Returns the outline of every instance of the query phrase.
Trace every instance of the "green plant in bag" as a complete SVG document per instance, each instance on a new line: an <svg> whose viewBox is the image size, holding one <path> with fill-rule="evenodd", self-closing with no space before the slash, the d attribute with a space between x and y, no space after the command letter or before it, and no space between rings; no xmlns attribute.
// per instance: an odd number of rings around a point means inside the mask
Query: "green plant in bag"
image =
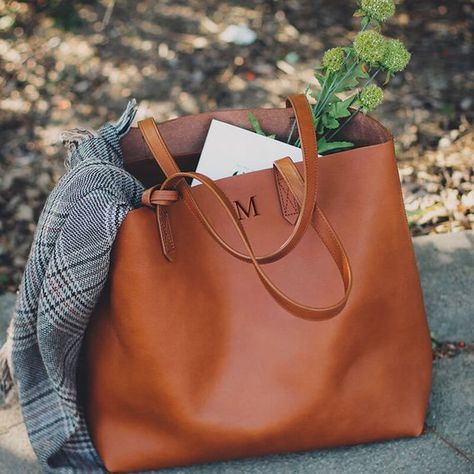
<svg viewBox="0 0 474 474"><path fill-rule="evenodd" d="M315 83L309 83L304 93L314 99L315 103L312 107L314 126L318 136L318 152L322 154L353 148L353 143L335 139L339 132L360 112L366 114L376 109L383 102L383 90L375 81L384 73L385 79L382 85L386 86L395 74L404 70L412 57L401 40L387 38L380 33L381 25L395 14L395 5L393 0L359 0L358 8L354 15L361 17L361 29L350 46L327 49L320 64L315 67L314 78L319 87L315 87ZM256 118L252 116L251 123L256 132L265 135ZM296 124L294 124L286 142L291 143ZM301 146L298 138L294 143L295 146Z"/></svg>

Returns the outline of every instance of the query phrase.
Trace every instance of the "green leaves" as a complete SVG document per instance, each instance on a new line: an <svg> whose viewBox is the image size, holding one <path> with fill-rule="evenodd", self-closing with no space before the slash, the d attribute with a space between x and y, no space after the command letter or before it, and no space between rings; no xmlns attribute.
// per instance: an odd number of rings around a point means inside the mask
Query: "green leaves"
<svg viewBox="0 0 474 474"><path fill-rule="evenodd" d="M259 135L265 136L265 137L274 139L276 135L272 134L273 135L266 135L262 128L261 127L258 120L253 113L249 112L247 116L247 117L255 132Z"/></svg>
<svg viewBox="0 0 474 474"><path fill-rule="evenodd" d="M323 114L321 118L321 122L324 127L324 128L331 129L335 129L339 127L339 121L328 112L327 112Z"/></svg>
<svg viewBox="0 0 474 474"><path fill-rule="evenodd" d="M350 91L359 86L359 81L368 78L369 76L365 69L364 65L359 63L353 62L349 69L347 71L340 79L337 84L336 90L333 92L338 93L343 92Z"/></svg>
<svg viewBox="0 0 474 474"><path fill-rule="evenodd" d="M343 101L339 100L331 104L329 110L332 117L336 119L343 118L347 117L351 115L349 108L353 103L356 97L352 96Z"/></svg>
<svg viewBox="0 0 474 474"><path fill-rule="evenodd" d="M325 111L321 114L317 129L318 133L324 134L326 130L334 130L340 127L340 123L339 119L350 117L351 113L349 109L354 103L357 98L356 96L352 96L344 100L337 98L331 103L329 105Z"/></svg>
<svg viewBox="0 0 474 474"><path fill-rule="evenodd" d="M361 25L363 29L367 28L369 25L371 21L368 17L363 16L361 20Z"/></svg>
<svg viewBox="0 0 474 474"><path fill-rule="evenodd" d="M377 75L382 72L386 74L385 86L394 75L406 68L411 56L401 41L394 39L388 39L380 33L382 24L395 14L395 0L358 0L358 7L353 16L361 18L361 28L351 45L331 48L326 51L322 59L322 63L314 68L314 76L320 87L312 89L310 82L304 92L315 99L316 103L312 108L314 126L319 138L319 150L321 154L351 148L354 144L344 141L331 141L332 137L339 136L342 129L347 126L358 113L367 113L379 106L383 99L383 90L375 84ZM294 144L299 147L299 138ZM287 142L289 143L292 136L291 132ZM341 100L341 94L348 97Z"/></svg>
<svg viewBox="0 0 474 474"><path fill-rule="evenodd" d="M319 100L320 97L322 92L325 88L326 81L328 80L328 76L317 72L314 75L320 86L320 89L317 89L310 92L310 96L317 100Z"/></svg>
<svg viewBox="0 0 474 474"><path fill-rule="evenodd" d="M258 121L258 120L253 113L249 112L248 115L248 119L250 123L254 129L257 134L266 136L262 129Z"/></svg>
<svg viewBox="0 0 474 474"><path fill-rule="evenodd" d="M321 137L323 138L318 139L318 153L322 155L332 152L353 148L354 144L346 141L340 141L328 142L325 137Z"/></svg>

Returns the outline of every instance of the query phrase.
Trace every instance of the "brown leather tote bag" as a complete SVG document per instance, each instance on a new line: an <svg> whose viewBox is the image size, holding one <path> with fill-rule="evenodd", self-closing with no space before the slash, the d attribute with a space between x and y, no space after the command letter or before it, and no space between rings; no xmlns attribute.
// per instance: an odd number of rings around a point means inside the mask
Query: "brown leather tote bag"
<svg viewBox="0 0 474 474"><path fill-rule="evenodd" d="M317 145L308 102L303 94L288 98L286 110L254 111L269 133L288 134L294 114L305 160L295 165L288 157L275 162L274 168L212 181L201 174L180 170L172 154L184 169L193 169L212 114L181 118L158 125L151 119L143 120L123 144L124 151L140 150L135 158L126 159L127 166L146 182L159 177L158 166L152 173L146 156L153 155L166 178L143 193L144 206L127 214L114 243L109 278L86 333L87 378L86 416L93 441L107 469L116 472L153 469L197 463L368 442L418 435L422 432L431 382L431 348L415 260L402 202L392 138L376 121L361 116L348 128L347 135L360 147L317 159ZM229 123L243 124L246 111L221 112ZM189 178L197 179L203 184L189 188Z"/></svg>

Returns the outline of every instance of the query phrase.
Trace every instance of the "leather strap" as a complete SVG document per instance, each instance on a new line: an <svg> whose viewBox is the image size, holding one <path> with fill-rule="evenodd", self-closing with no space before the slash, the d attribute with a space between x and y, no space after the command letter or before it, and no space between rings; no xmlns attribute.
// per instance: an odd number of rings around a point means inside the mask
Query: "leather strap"
<svg viewBox="0 0 474 474"><path fill-rule="evenodd" d="M313 307L301 304L285 295L271 280L263 269L256 256L242 224L239 219L233 206L223 191L218 187L214 181L202 174L193 172L178 172L173 175L162 184L161 191L173 189L179 185L183 178L191 178L200 181L216 198L226 212L244 244L250 259L260 279L267 290L280 305L295 316L306 320L319 321L330 319L339 314L344 307L349 296L352 283L351 270L347 256L337 236L322 211L317 207L312 221L315 229L324 244L329 251L338 268L344 284L344 295L336 304L325 307ZM277 166L285 173L285 168L295 166L291 159L285 158ZM291 180L287 181L293 192L293 185L296 195L301 194L296 188L304 185L300 176L301 181Z"/></svg>
<svg viewBox="0 0 474 474"><path fill-rule="evenodd" d="M350 263L346 252L337 234L331 225L321 208L316 204L315 210L312 220L312 226L331 255L338 268L340 274L342 278L347 300L352 284L352 275ZM274 167L277 174L285 183L289 191L299 207L301 205L303 193L303 183L302 178L297 168L292 160L288 158L284 158L274 162Z"/></svg>
<svg viewBox="0 0 474 474"><path fill-rule="evenodd" d="M263 256L254 256L259 263L271 263L288 254L298 243L306 231L311 221L316 201L318 160L317 159L317 143L313 123L311 108L304 94L289 96L286 102L287 107L291 106L294 110L299 134L301 141L304 167L303 194L301 204L301 209L292 232L285 242L275 251ZM148 146L158 164L168 178L180 172L176 162L171 155L165 143L153 118L148 118L137 123ZM183 178L178 184L177 188L193 213L203 224L217 243L236 258L247 262L251 262L251 257L239 251L231 246L221 237L207 218L194 198L190 187Z"/></svg>

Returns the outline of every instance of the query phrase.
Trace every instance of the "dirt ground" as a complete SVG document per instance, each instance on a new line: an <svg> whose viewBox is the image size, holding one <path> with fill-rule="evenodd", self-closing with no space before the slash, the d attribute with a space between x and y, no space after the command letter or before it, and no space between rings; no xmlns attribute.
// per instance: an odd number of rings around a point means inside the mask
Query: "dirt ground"
<svg viewBox="0 0 474 474"><path fill-rule="evenodd" d="M0 291L15 291L25 264L37 220L47 196L64 171L65 150L57 138L64 129L81 126L95 128L118 117L130 97L135 97L140 103L139 118L152 115L159 121L182 115L220 108L256 106L283 106L286 95L303 91L323 53L329 47L349 44L359 27L359 19L352 17L357 2L344 0L264 1L138 1L112 0L71 2L41 0L26 2L0 0ZM395 137L401 178L409 221L413 235L474 229L473 128L474 73L472 47L474 4L468 0L433 1L425 0L403 0L398 2L397 14L384 29L385 34L403 39L414 56L409 68L387 86L385 103L374 115L393 131ZM227 26L245 24L256 34L254 42L244 46L224 41Z"/></svg>

